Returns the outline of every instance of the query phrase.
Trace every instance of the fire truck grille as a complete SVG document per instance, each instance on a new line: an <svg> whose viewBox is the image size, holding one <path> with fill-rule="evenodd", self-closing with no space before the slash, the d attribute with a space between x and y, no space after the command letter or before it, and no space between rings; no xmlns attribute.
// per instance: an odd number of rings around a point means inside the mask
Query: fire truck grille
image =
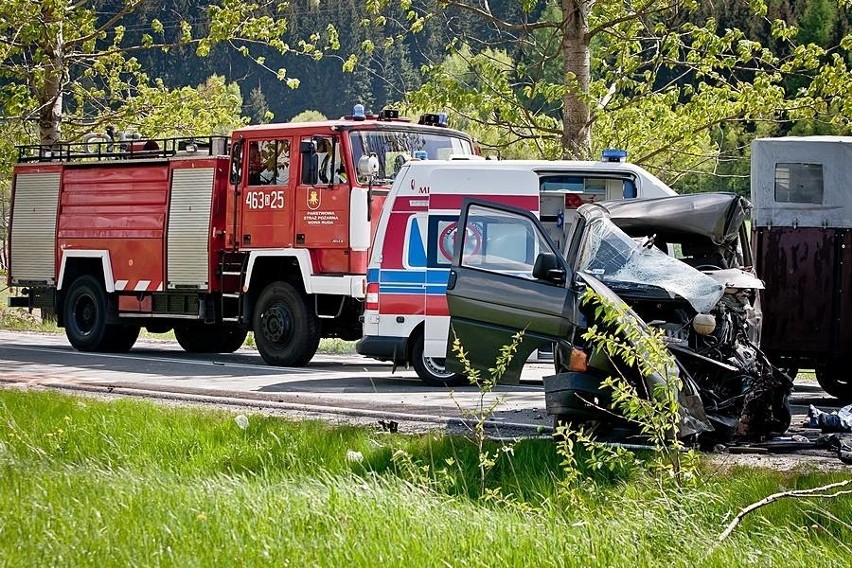
<svg viewBox="0 0 852 568"><path fill-rule="evenodd" d="M195 315L199 315L199 300L197 294L153 294L153 312L158 313Z"/></svg>

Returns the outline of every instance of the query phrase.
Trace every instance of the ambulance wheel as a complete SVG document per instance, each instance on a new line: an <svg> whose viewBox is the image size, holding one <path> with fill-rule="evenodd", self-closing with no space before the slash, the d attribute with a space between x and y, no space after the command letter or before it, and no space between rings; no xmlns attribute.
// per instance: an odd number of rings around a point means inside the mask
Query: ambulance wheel
<svg viewBox="0 0 852 568"><path fill-rule="evenodd" d="M217 353L222 352L223 336L223 331L221 327L213 325L201 324L192 324L176 325L174 328L175 337L180 346L187 352L192 353Z"/></svg>
<svg viewBox="0 0 852 568"><path fill-rule="evenodd" d="M63 316L66 336L73 347L78 350L88 352L100 350L109 330L107 323L107 300L102 284L95 278L89 275L83 275L74 280L70 287L63 304Z"/></svg>
<svg viewBox="0 0 852 568"><path fill-rule="evenodd" d="M839 361L832 361L815 367L816 380L826 393L844 402L852 401L852 375L848 369L848 366L844 367Z"/></svg>
<svg viewBox="0 0 852 568"><path fill-rule="evenodd" d="M277 281L268 285L259 295L255 308L253 320L253 328L256 345L262 358L269 364L275 366L303 366L310 361L318 348L321 330L319 319L308 305L307 297L287 282Z"/></svg>
<svg viewBox="0 0 852 568"><path fill-rule="evenodd" d="M114 353L124 353L129 351L134 345L138 338L140 331L140 325L117 325L108 327L108 334L101 346L101 350Z"/></svg>
<svg viewBox="0 0 852 568"><path fill-rule="evenodd" d="M424 357L424 338L422 332L414 337L414 341L411 352L411 363L420 379L429 386L444 387L459 386L469 384L467 377L463 375L446 371L445 358L429 357Z"/></svg>

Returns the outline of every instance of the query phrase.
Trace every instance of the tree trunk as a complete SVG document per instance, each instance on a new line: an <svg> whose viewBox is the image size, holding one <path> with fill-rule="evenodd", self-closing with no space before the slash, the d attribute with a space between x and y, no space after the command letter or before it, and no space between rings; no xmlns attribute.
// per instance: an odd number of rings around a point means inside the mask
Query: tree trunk
<svg viewBox="0 0 852 568"><path fill-rule="evenodd" d="M563 130L562 139L563 159L588 159L591 155L591 128L588 95L590 79L590 58L588 16L591 0L562 0L563 30L561 47L563 56L565 81L571 87L562 100L563 114Z"/></svg>
<svg viewBox="0 0 852 568"><path fill-rule="evenodd" d="M63 15L56 10L49 7L49 3L44 3L42 13L45 24L43 46L46 56L44 63L44 83L39 95L39 119L40 141L41 145L51 147L60 141L60 126L62 115L62 91L65 74L63 20Z"/></svg>

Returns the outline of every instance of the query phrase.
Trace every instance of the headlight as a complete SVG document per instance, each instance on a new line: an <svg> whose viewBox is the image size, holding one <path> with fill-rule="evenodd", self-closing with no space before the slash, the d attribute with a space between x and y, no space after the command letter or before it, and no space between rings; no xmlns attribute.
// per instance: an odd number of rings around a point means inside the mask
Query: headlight
<svg viewBox="0 0 852 568"><path fill-rule="evenodd" d="M716 328L716 320L714 316L710 314L697 314L693 320L692 325L697 334L702 335L710 335Z"/></svg>

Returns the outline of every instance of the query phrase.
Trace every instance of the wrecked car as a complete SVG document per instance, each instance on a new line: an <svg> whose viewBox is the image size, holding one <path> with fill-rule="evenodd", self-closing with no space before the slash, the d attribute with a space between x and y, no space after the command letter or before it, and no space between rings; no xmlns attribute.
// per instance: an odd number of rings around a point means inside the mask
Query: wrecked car
<svg viewBox="0 0 852 568"><path fill-rule="evenodd" d="M757 297L764 284L753 274L751 250L744 221L750 202L734 194L710 193L634 201L605 202L583 205L566 238L564 250L558 252L537 218L526 210L470 199L464 203L459 222L461 243L456 243L447 294L453 334L462 342L471 366L487 373L501 347L510 344L515 333L525 331L517 353L502 376L501 382L518 382L523 363L534 349L553 345L555 374L544 379L547 412L559 423L591 424L630 435L631 426L610 403L611 390L600 385L607 377L621 375L643 396L653 396L653 384L662 378L642 375L637 366L597 352L581 336L596 321L595 310L581 299L589 288L611 303L625 305L643 330L658 328L677 365L676 373L681 378L681 437L698 436L703 440L755 440L785 432L791 421L788 399L793 382L758 349L761 320ZM448 369L463 371L456 353L448 353ZM463 242L475 234L475 247Z"/></svg>

